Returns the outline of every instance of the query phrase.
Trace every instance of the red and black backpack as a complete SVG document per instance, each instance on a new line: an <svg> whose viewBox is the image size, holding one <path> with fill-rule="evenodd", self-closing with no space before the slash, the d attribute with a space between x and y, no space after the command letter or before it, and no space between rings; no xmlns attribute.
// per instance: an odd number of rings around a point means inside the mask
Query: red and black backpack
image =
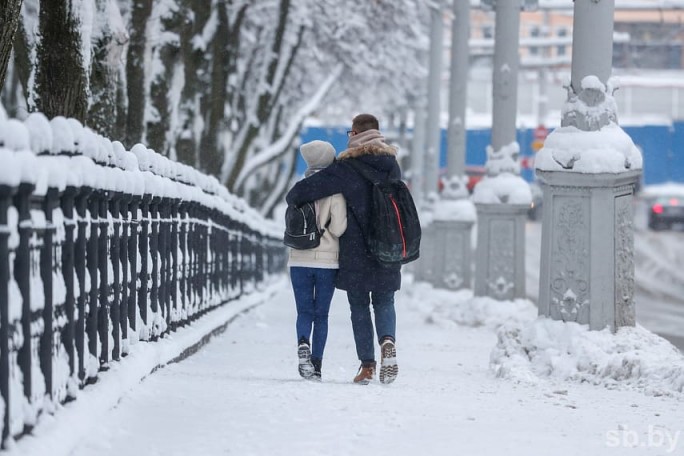
<svg viewBox="0 0 684 456"><path fill-rule="evenodd" d="M369 170L369 166L357 160L351 159L346 162L362 176L372 183L372 194L369 227L369 233L364 237L367 248L377 261L384 266L390 266L407 263L416 260L419 256L421 229L418 214L411 194L405 183L399 179L389 178L383 181L374 178Z"/></svg>

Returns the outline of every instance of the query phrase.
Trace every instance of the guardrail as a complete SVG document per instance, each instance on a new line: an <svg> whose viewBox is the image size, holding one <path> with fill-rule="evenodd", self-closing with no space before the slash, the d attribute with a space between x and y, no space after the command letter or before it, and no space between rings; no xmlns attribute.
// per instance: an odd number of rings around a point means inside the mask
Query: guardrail
<svg viewBox="0 0 684 456"><path fill-rule="evenodd" d="M75 120L59 117L49 121L41 114L32 114L23 122L13 119L0 122L0 383L3 443L30 431L41 413L54 411L54 405L76 398L78 389L95 382L102 371L128 353L131 345L139 340L153 341L226 302L252 291L272 275L284 272L286 259L280 231L212 178L188 166L171 161L140 144L128 151L120 144L97 135Z"/></svg>

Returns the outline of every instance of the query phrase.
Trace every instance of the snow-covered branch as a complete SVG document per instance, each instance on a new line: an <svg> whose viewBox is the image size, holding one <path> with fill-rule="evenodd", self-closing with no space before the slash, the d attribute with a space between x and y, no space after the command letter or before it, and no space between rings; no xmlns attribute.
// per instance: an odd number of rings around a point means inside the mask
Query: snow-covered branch
<svg viewBox="0 0 684 456"><path fill-rule="evenodd" d="M240 188L244 182L255 170L280 156L285 152L300 129L303 122L320 104L323 97L327 94L334 83L340 75L342 71L342 66L337 66L320 86L316 92L307 103L300 108L290 119L287 127L285 131L276 142L265 148L256 155L247 161L242 169L236 182L236 188Z"/></svg>

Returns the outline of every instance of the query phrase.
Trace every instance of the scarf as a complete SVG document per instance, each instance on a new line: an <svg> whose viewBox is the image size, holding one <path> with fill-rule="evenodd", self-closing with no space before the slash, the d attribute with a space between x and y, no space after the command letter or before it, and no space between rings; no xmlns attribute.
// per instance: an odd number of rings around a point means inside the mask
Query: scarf
<svg viewBox="0 0 684 456"><path fill-rule="evenodd" d="M374 129L370 129L352 136L348 139L348 148L350 149L371 143L383 145L386 145L385 138L378 130Z"/></svg>

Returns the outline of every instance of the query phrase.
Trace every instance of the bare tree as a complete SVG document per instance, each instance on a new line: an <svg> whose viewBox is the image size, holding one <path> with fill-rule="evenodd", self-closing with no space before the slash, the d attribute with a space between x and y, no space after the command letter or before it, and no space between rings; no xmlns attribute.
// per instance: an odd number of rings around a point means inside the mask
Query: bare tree
<svg viewBox="0 0 684 456"><path fill-rule="evenodd" d="M90 72L90 87L91 97L87 120L88 126L99 133L107 137L115 137L117 123L112 120L117 118L117 97L123 49L128 39L118 7L113 0L96 0L95 19L98 27L94 27L95 33L92 39L92 58Z"/></svg>
<svg viewBox="0 0 684 456"><path fill-rule="evenodd" d="M0 28L0 90L3 87L16 31L19 23L22 0L5 0L0 5L0 24L3 24Z"/></svg>
<svg viewBox="0 0 684 456"><path fill-rule="evenodd" d="M184 21L180 29L180 58L183 64L184 82L180 95L177 120L178 126L174 129L177 135L173 140L172 149L174 146L179 161L191 164L206 172L211 172L200 158L199 148L204 121L204 113L205 109L202 102L208 89L210 76L209 61L206 57L207 47L215 38L217 21L216 1L212 1L211 7L207 9L206 0L182 0Z"/></svg>
<svg viewBox="0 0 684 456"><path fill-rule="evenodd" d="M35 91L36 109L50 118L60 115L75 118L84 123L87 121L88 103L88 79L85 66L80 28L81 25L71 0L58 1L40 0L40 33L43 39L38 43Z"/></svg>
<svg viewBox="0 0 684 456"><path fill-rule="evenodd" d="M148 105L145 110L145 135L143 139L157 152L169 155L173 159L177 159L171 140L175 133L172 129L173 115L173 109L177 108L170 96L175 93L171 90L175 79L183 76L182 60L180 54L180 31L183 25L185 11L182 5L168 1L161 1L156 4L151 20L160 21L150 28L158 27L158 41L153 43L152 68ZM190 165L197 166L193 161L185 162Z"/></svg>
<svg viewBox="0 0 684 456"><path fill-rule="evenodd" d="M132 0L130 27L130 35L126 63L126 90L127 98L126 145L130 147L137 143L142 141L144 128L144 116L146 100L145 52L147 40L147 24L152 11L153 0Z"/></svg>

